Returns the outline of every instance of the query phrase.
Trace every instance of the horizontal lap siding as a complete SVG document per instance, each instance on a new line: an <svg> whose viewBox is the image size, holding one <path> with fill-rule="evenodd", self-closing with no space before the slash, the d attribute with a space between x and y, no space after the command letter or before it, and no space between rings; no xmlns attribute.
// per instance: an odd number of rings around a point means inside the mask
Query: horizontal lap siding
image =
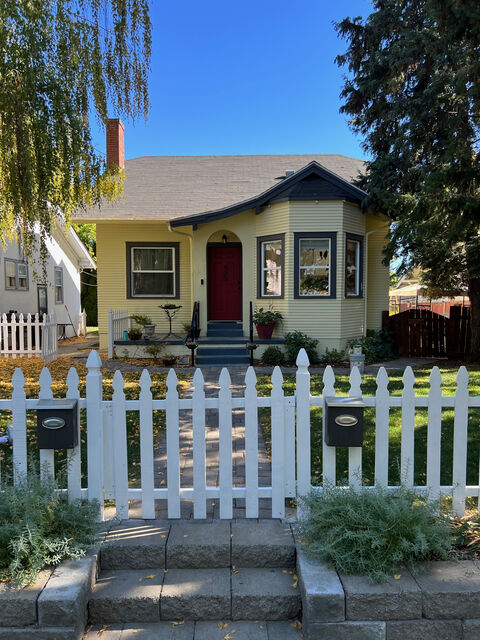
<svg viewBox="0 0 480 640"><path fill-rule="evenodd" d="M341 255L342 285L341 291L342 301L341 328L342 348L346 345L346 342L350 339L359 337L363 335L364 323L364 298L345 298L345 245L346 233L356 234L365 237L365 214L361 211L359 207L347 202L343 202L343 250ZM365 253L365 239L364 241L363 283L365 283L366 266Z"/></svg>
<svg viewBox="0 0 480 640"><path fill-rule="evenodd" d="M129 315L136 314L149 315L157 325L156 333L168 333L168 323L165 313L158 305L171 302L181 304L182 308L174 320L173 327L176 332L182 332L182 324L190 321L192 312L191 293L191 273L190 240L184 235L169 232L166 224L160 222L154 223L133 222L129 223L105 223L97 223L98 297L98 315L100 342L100 348L104 350L107 346L108 309L128 309ZM180 242L180 299L163 298L141 299L126 299L126 242L148 242L154 243L161 242Z"/></svg>
<svg viewBox="0 0 480 640"><path fill-rule="evenodd" d="M386 236L388 229L384 226L388 224L388 220L383 216L375 216L371 214L367 214L366 225L367 232L374 229L380 230L371 234L368 239L369 261L368 259L367 325L367 329L373 329L377 330L381 328L382 311L389 309L389 267L382 264L383 256L383 249L386 244Z"/></svg>
<svg viewBox="0 0 480 640"><path fill-rule="evenodd" d="M256 237L280 234L285 234L284 276L293 270L293 259L290 261L290 248L293 241L293 237L290 233L290 202L283 202L270 205L256 217ZM274 309L280 311L284 317L284 321L276 330L276 335L281 335L284 333L285 325L289 311L289 296L293 295L288 278L285 281L284 299L272 298L257 298L257 273L259 266L257 262L257 250L255 245L254 258L254 269L252 275L252 281L255 293L255 298L254 303L256 307L268 308L271 304Z"/></svg>

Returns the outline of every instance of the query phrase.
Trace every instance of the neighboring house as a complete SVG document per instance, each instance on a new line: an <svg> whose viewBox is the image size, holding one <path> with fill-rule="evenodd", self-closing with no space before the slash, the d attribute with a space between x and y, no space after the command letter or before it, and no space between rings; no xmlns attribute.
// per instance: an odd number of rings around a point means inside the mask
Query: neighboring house
<svg viewBox="0 0 480 640"><path fill-rule="evenodd" d="M27 262L22 253L21 247L16 243L9 243L4 250L0 246L0 315L12 312L19 314L55 314L56 322L65 324L70 323L68 312L76 329L81 311L80 292L80 278L83 269L96 269L95 263L73 228L66 229L60 224L54 231L47 243L48 256L46 266L47 282L42 281L42 266L37 262ZM70 337L74 333L72 327L66 326L66 335Z"/></svg>
<svg viewBox="0 0 480 640"><path fill-rule="evenodd" d="M428 295L426 286L421 283L421 270L417 267L412 271L402 276L398 282L395 288L391 288L389 292L389 305L390 313L393 314L401 312L411 308L427 308L434 312L442 315L449 316L451 306L470 306L470 303L467 290L464 295L458 295L454 297L442 296L444 297L430 298Z"/></svg>
<svg viewBox="0 0 480 640"><path fill-rule="evenodd" d="M276 331L277 338L296 329L319 339L319 348L343 348L347 340L364 334L367 328L380 329L382 312L388 308L389 269L382 264L382 251L388 226L387 218L362 210L365 193L351 183L362 169L362 161L342 155L306 155L139 157L123 163L123 126L119 120L111 120L107 129L107 159L125 167L124 195L118 201L76 213L75 220L97 224L98 310L101 349L107 346L108 308L150 315L157 324L157 332L164 333L169 329L160 304L177 303L182 307L174 320L174 331L182 334L182 324L190 322L194 301L200 302L200 324L203 336L208 323L243 322L243 335L248 336L249 303L282 311L284 322Z"/></svg>

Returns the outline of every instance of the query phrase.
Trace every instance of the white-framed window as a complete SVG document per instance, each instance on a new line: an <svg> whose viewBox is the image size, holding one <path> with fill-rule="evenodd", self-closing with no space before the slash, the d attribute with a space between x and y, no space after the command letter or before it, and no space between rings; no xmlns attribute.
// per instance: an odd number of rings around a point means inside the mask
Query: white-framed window
<svg viewBox="0 0 480 640"><path fill-rule="evenodd" d="M54 269L54 274L55 296L55 304L62 304L64 301L64 296L63 273L63 268L56 266Z"/></svg>
<svg viewBox="0 0 480 640"><path fill-rule="evenodd" d="M259 297L279 297L283 297L284 287L283 289L284 247L284 234L270 236L257 237L258 282L257 293Z"/></svg>
<svg viewBox="0 0 480 640"><path fill-rule="evenodd" d="M360 297L362 294L362 283L363 241L361 237L347 234L346 238L345 253L345 297Z"/></svg>
<svg viewBox="0 0 480 640"><path fill-rule="evenodd" d="M28 268L27 263L17 260L6 258L4 259L5 273L5 289L13 290L28 291Z"/></svg>
<svg viewBox="0 0 480 640"><path fill-rule="evenodd" d="M130 247L130 291L131 297L176 297L177 285L176 265L177 261L176 251L178 250L177 246L163 246L159 245L145 246L135 246L133 243Z"/></svg>

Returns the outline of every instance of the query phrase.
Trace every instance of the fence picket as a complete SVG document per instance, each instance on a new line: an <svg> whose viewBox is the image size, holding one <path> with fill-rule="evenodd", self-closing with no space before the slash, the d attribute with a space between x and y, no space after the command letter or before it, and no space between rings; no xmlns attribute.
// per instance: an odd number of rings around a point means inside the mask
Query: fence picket
<svg viewBox="0 0 480 640"><path fill-rule="evenodd" d="M441 457L441 428L442 416L441 387L442 379L439 367L433 366L429 379L430 385L428 401L427 451L427 485L429 488L429 500L438 500L440 496L440 479Z"/></svg>
<svg viewBox="0 0 480 640"><path fill-rule="evenodd" d="M249 366L245 376L245 474L246 496L246 518L258 518L258 511L259 507L258 496L258 398L256 386L257 382L257 378L253 367Z"/></svg>
<svg viewBox="0 0 480 640"><path fill-rule="evenodd" d="M231 519L233 515L232 486L232 408L231 379L227 369L223 368L220 374L219 381L220 388L218 396L219 416L219 473L220 495L220 519Z"/></svg>
<svg viewBox="0 0 480 640"><path fill-rule="evenodd" d="M80 394L78 387L79 383L79 379L77 371L74 367L71 367L67 376L67 385L68 387L66 395L67 398L77 399L78 444L75 448L67 451L68 472L68 496L70 501L78 500L81 496L81 445L80 412L78 401Z"/></svg>
<svg viewBox="0 0 480 640"><path fill-rule="evenodd" d="M299 352L296 361L297 368L296 379L296 388L295 395L297 406L297 423L296 427L297 441L297 495L304 496L310 492L311 488L311 465L310 450L311 446L310 419L310 374L308 370L309 364L309 359L305 349L301 348ZM299 508L299 514L303 514L303 510Z"/></svg>
<svg viewBox="0 0 480 640"><path fill-rule="evenodd" d="M453 495L452 508L455 515L459 516L463 516L465 512L466 482L467 445L468 429L468 408L469 392L468 388L469 376L465 366L460 366L456 379L457 385L455 397L454 433L453 452Z"/></svg>
<svg viewBox="0 0 480 640"><path fill-rule="evenodd" d="M12 379L13 392L12 393L12 427L13 449L13 461L14 483L16 486L27 474L27 450L26 427L26 394L24 389L25 381L24 375L21 369L17 368L14 372Z"/></svg>
<svg viewBox="0 0 480 640"><path fill-rule="evenodd" d="M388 484L389 452L389 415L390 397L388 389L389 379L385 368L381 367L377 373L376 382L377 386L376 395L376 411L375 448L375 485L386 488Z"/></svg>
<svg viewBox="0 0 480 640"><path fill-rule="evenodd" d="M102 403L102 384L101 361L97 352L92 349L87 360L86 393L87 433L87 462L88 484L88 500L97 500L100 506L99 515L100 520L104 520L104 512L103 501L104 497L103 488L103 426Z"/></svg>
<svg viewBox="0 0 480 640"><path fill-rule="evenodd" d="M112 384L113 392L112 398L113 414L113 443L115 463L114 471L115 477L115 488L116 516L121 519L128 519L128 469L127 446L126 421L126 410L124 388L124 381L120 370L116 370L114 375Z"/></svg>
<svg viewBox="0 0 480 640"><path fill-rule="evenodd" d="M40 463L40 476L42 480L53 480L55 476L55 467L54 463L55 451L52 449L40 449L39 455ZM41 372L39 379L40 390L39 393L39 399L52 399L53 395L52 388L51 390L52 380L51 375L48 369L44 367Z"/></svg>
<svg viewBox="0 0 480 640"><path fill-rule="evenodd" d="M413 487L414 481L414 440L415 418L415 393L414 389L415 379L412 368L409 365L405 370L403 377L403 383L404 387L402 393L401 407L402 413L401 442L401 481L408 487Z"/></svg>
<svg viewBox="0 0 480 640"><path fill-rule="evenodd" d="M281 372L280 367L276 366L273 371L272 377L271 408L271 424L272 458L271 462L272 488L272 518L283 518L285 515L285 483L284 479L285 459L285 436L284 432L285 426L284 405L283 376Z"/></svg>
<svg viewBox="0 0 480 640"><path fill-rule="evenodd" d="M295 432L295 398L287 395L284 399L285 410L284 408L284 441L285 463L285 497L296 498L296 466L295 455L296 451Z"/></svg>
<svg viewBox="0 0 480 640"><path fill-rule="evenodd" d="M166 429L167 451L167 485L168 507L168 518L180 519L180 463L179 440L179 400L177 388L178 381L174 370L170 369L167 377L166 412Z"/></svg>
<svg viewBox="0 0 480 640"><path fill-rule="evenodd" d="M349 486L359 488L362 484L362 447L349 447ZM354 366L351 371L349 379L350 386L349 395L351 397L362 397L361 383L362 381L360 372L358 367Z"/></svg>
<svg viewBox="0 0 480 640"><path fill-rule="evenodd" d="M332 368L329 364L325 370L323 376L323 382L324 384L322 402L322 423L323 427L322 438L323 462L322 460L323 470L323 480L333 485L336 483L336 447L327 446L325 443L325 417L326 413L325 408L325 397L336 396L335 385L335 376Z"/></svg>
<svg viewBox="0 0 480 640"><path fill-rule="evenodd" d="M13 357L16 357L17 351L17 347L16 330L17 328L16 315L12 313L10 318L11 324L11 337L12 349L11 349Z"/></svg>
<svg viewBox="0 0 480 640"><path fill-rule="evenodd" d="M26 326L27 328L27 354L30 355L33 353L32 342L32 320L30 312L27 316Z"/></svg>
<svg viewBox="0 0 480 640"><path fill-rule="evenodd" d="M22 312L19 316L18 322L19 332L19 349L20 353L24 353L25 352L24 345L24 329L25 325L24 320L24 316Z"/></svg>
<svg viewBox="0 0 480 640"><path fill-rule="evenodd" d="M193 379L194 390L193 394L192 405L193 439L193 476L194 498L194 518L202 519L206 518L206 444L205 421L205 401L204 378L200 369L196 369Z"/></svg>
<svg viewBox="0 0 480 640"><path fill-rule="evenodd" d="M41 352L40 330L40 326L44 321L45 323L45 317L44 315L41 321L38 313L36 313L34 318L35 340L35 351L40 354Z"/></svg>
<svg viewBox="0 0 480 640"><path fill-rule="evenodd" d="M153 405L151 387L151 378L147 369L143 369L140 379L140 394L139 398L140 404L139 420L140 424L140 452L141 474L142 502L142 517L145 519L155 519L154 482L154 452L153 429Z"/></svg>

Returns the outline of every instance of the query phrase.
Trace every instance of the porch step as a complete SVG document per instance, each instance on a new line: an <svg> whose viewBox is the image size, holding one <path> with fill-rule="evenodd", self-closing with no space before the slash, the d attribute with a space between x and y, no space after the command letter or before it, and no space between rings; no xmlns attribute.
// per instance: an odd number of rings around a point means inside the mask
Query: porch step
<svg viewBox="0 0 480 640"><path fill-rule="evenodd" d="M209 337L234 336L243 337L243 327L242 323L208 323L207 330L207 336Z"/></svg>
<svg viewBox="0 0 480 640"><path fill-rule="evenodd" d="M101 573L89 602L89 623L96 624L190 620L281 620L294 618L299 614L301 605L298 589L294 588L293 571L279 568L248 568L236 567L231 569L225 568L195 569L171 569L167 571L150 568L139 571L131 570L105 571Z"/></svg>
<svg viewBox="0 0 480 640"><path fill-rule="evenodd" d="M245 347L245 343L239 343L235 345L213 344L199 346L196 353L196 360L198 365L237 365L249 363L249 355ZM225 338L222 338L223 342L225 342Z"/></svg>
<svg viewBox="0 0 480 640"><path fill-rule="evenodd" d="M212 366L231 366L247 364L250 362L248 354L246 355L241 354L235 355L215 355L198 355L196 359L196 364L199 366L205 365Z"/></svg>

